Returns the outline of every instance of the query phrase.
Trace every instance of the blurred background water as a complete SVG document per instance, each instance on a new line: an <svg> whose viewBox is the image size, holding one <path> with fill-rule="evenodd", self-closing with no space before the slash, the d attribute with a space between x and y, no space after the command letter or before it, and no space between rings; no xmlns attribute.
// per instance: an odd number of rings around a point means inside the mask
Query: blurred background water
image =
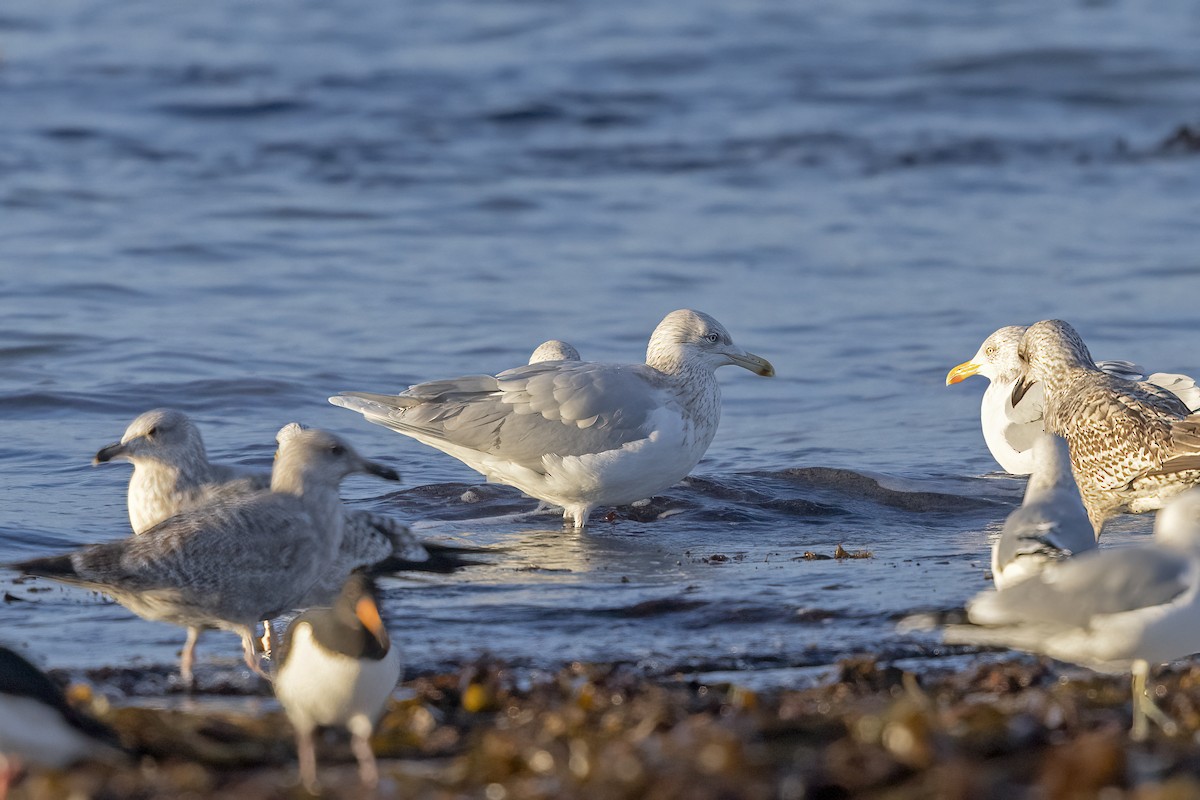
<svg viewBox="0 0 1200 800"><path fill-rule="evenodd" d="M540 667L577 659L636 662L654 671L735 672L741 682L788 682L851 651L936 659L934 640L893 632L896 613L956 605L986 585L988 545L1024 484L996 474L977 427L982 378L948 390L943 377L998 326L1058 316L1074 323L1098 355L1197 375L1200 8L1189 2L716 2L508 0L376 3L348 0L179 3L6 0L0 17L0 562L126 535L125 465L92 469L89 458L146 408L174 405L195 417L216 459L269 465L275 430L292 419L333 430L404 472L405 490L352 478L346 499L411 521L430 539L507 548L483 566L455 576L388 581L386 606L411 671L493 655ZM654 324L674 307L705 309L778 369L773 381L724 369L725 418L696 479L669 491L645 514L627 510L579 535L558 530L556 517L495 520L536 503L488 486L460 463L325 403L339 389L394 391L420 380L515 367L546 337L570 340L591 360L639 360ZM183 631L142 621L91 594L1 576L0 635L51 667L172 665ZM201 645L201 662L237 664L237 640L215 633ZM1123 518L1105 534L1109 545L1144 536L1150 518ZM839 545L873 552L867 561L804 560Z"/></svg>

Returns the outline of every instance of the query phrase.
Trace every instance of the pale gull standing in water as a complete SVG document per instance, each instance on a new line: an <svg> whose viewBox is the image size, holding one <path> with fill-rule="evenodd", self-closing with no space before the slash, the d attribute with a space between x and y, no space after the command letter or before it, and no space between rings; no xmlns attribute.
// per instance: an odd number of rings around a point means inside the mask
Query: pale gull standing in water
<svg viewBox="0 0 1200 800"><path fill-rule="evenodd" d="M1049 563L1095 548L1096 540L1071 472L1069 452L1065 439L1043 432L1033 444L1034 469L1028 483L1022 505L1009 515L992 549L992 573L996 589L1006 588L1039 572Z"/></svg>
<svg viewBox="0 0 1200 800"><path fill-rule="evenodd" d="M393 646L380 615L373 583L363 575L352 574L330 608L309 609L294 620L286 632L274 684L275 692L296 732L300 773L305 787L314 794L318 791L314 734L317 726L343 726L351 732L353 751L359 764L361 782L368 788L374 788L379 779L369 739L376 722L399 679L402 670L398 649Z"/></svg>
<svg viewBox="0 0 1200 800"><path fill-rule="evenodd" d="M106 593L144 619L174 623L189 629L181 660L181 678L191 687L195 643L201 628L221 628L240 634L247 666L263 675L252 646L255 623L302 605L309 591L336 558L343 534L345 514L337 491L343 478L354 472L367 472L393 481L400 478L393 469L361 457L342 439L321 430L306 430L294 422L282 429L269 492L219 493L136 536L83 548L65 555L36 559L13 565L15 569Z"/></svg>
<svg viewBox="0 0 1200 800"><path fill-rule="evenodd" d="M561 507L576 529L583 528L593 507L631 503L677 483L698 463L715 435L720 415L720 389L714 371L722 365L735 364L765 377L775 374L771 363L736 346L725 328L710 316L690 309L668 313L651 336L644 365L554 361L523 366L493 376L475 375L420 384L397 396L349 392L330 398L331 403L362 413L369 421L383 425L452 455L493 481L516 487L531 496Z"/></svg>
<svg viewBox="0 0 1200 800"><path fill-rule="evenodd" d="M948 642L1005 646L1043 654L1103 672L1133 672L1133 738L1146 737L1148 716L1169 731L1173 725L1145 693L1150 665L1181 659L1200 650L1200 490L1191 490L1173 498L1157 516L1153 543L1135 547L1092 550L1057 563L1013 587L977 595L967 606L969 625L947 626L944 636Z"/></svg>
<svg viewBox="0 0 1200 800"><path fill-rule="evenodd" d="M1013 390L1013 404L1018 405L1035 381L1044 385L1044 429L1068 440L1074 476L1097 537L1106 519L1123 510L1138 513L1158 509L1166 499L1200 482L1200 415L1194 415L1176 395L1155 385L1121 379L1098 370L1081 338L1069 324L1058 320L1045 320L1030 327L1024 334L1018 351L1023 371Z"/></svg>
<svg viewBox="0 0 1200 800"><path fill-rule="evenodd" d="M1015 407L1011 402L1012 391L1021 373L1018 349L1025 326L1006 326L990 334L971 359L951 369L946 378L946 385L955 384L977 374L988 378L990 382L981 401L981 425L986 445L993 456L1006 472L1017 475L1028 474L1033 470L1032 444L1043 431L1043 393L1040 385L1034 385ZM1168 390L1180 397L1192 411L1200 409L1200 389L1189 376L1165 373L1154 373L1144 380ZM1097 368L1111 375L1133 381L1143 381L1144 369L1130 361L1096 361Z"/></svg>
<svg viewBox="0 0 1200 800"><path fill-rule="evenodd" d="M540 363L554 361L581 361L581 356L577 349L568 343L560 340L548 340L537 347L530 356L528 364Z"/></svg>

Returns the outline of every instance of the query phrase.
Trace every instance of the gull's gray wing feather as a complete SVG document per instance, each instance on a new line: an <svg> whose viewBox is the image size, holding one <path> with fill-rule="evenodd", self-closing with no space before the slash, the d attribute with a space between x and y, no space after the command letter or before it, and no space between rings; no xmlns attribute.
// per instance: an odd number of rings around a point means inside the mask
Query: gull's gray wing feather
<svg viewBox="0 0 1200 800"><path fill-rule="evenodd" d="M369 420L436 445L441 442L494 455L536 471L542 471L542 455L575 456L612 450L648 436L651 413L669 398L657 373L645 366L575 362L547 362L511 369L494 377L477 376L419 384L398 397L350 392L330 399L335 404L362 412Z"/></svg>
<svg viewBox="0 0 1200 800"><path fill-rule="evenodd" d="M210 464L210 472L213 483L225 487L229 487L229 491L241 491L247 493L270 490L271 475L269 470L261 470L230 465L218 464Z"/></svg>
<svg viewBox="0 0 1200 800"><path fill-rule="evenodd" d="M1073 509L1059 509L1043 503L1020 507L1011 513L1006 521L997 544L997 563L1005 566L1021 556L1037 555L1050 559L1059 559L1091 549L1095 546L1094 533L1082 504L1077 497L1063 498L1063 502L1073 501Z"/></svg>
<svg viewBox="0 0 1200 800"><path fill-rule="evenodd" d="M1133 362L1122 360L1103 360L1095 362L1097 367L1102 371L1112 376L1132 381L1141 381L1145 379L1146 373L1144 367Z"/></svg>
<svg viewBox="0 0 1200 800"><path fill-rule="evenodd" d="M170 595L176 605L197 609L225 619L264 619L289 607L316 577L311 563L318 533L295 497L266 493L220 501L173 517L137 536L86 548L71 555L71 561L81 582L121 598L133 594L163 592ZM301 584L288 587L288 580Z"/></svg>
<svg viewBox="0 0 1200 800"><path fill-rule="evenodd" d="M1046 570L1010 588L977 596L967 608L970 621L982 625L1047 624L1074 628L1085 627L1097 616L1133 611L1168 603L1187 590L1188 561L1163 549L1144 547L1115 550L1092 550L1049 566Z"/></svg>
<svg viewBox="0 0 1200 800"><path fill-rule="evenodd" d="M1194 379L1187 375L1164 373L1155 373L1148 376L1145 382L1162 388L1179 398L1191 412L1200 411L1200 388L1196 384Z"/></svg>
<svg viewBox="0 0 1200 800"><path fill-rule="evenodd" d="M418 562L428 560L430 554L407 526L389 517L360 510L346 512L344 534L336 563L349 565L347 572L357 568L371 566L392 557Z"/></svg>

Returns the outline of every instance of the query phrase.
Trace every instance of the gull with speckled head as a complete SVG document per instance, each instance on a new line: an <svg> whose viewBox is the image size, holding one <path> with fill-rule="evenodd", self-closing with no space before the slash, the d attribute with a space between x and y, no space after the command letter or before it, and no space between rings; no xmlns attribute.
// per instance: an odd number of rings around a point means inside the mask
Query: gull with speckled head
<svg viewBox="0 0 1200 800"><path fill-rule="evenodd" d="M528 360L528 364L533 364L554 361L581 361L581 356L578 350L569 343L559 340L547 340L535 349Z"/></svg>
<svg viewBox="0 0 1200 800"><path fill-rule="evenodd" d="M971 359L951 369L946 378L946 385L953 385L977 374L986 377L990 382L982 398L980 416L985 443L995 459L1006 472L1017 475L1030 474L1034 467L1033 444L1043 432L1043 393L1040 385L1033 385L1017 405L1012 404L1012 391L1023 370L1017 352L1021 338L1027 328L1023 326L1005 326L989 335ZM1145 368L1128 361L1109 360L1096 362L1097 367L1108 374L1128 380L1150 382L1175 394L1193 411L1200 410L1200 388L1190 376L1167 373L1155 373L1144 378Z"/></svg>
<svg viewBox="0 0 1200 800"><path fill-rule="evenodd" d="M144 412L129 424L120 442L105 446L95 455L94 464L126 460L134 466L127 489L127 503L134 534L139 534L186 509L220 496L232 496L270 490L271 471L210 462L200 431L187 415L178 410L162 408ZM396 571L450 572L469 563L457 555L457 548L419 540L405 525L392 518L364 510L346 508L344 534L338 557L305 598L303 606L327 605L336 597L348 575L355 569L366 568L374 574ZM295 428L284 427L284 436Z"/></svg>
<svg viewBox="0 0 1200 800"><path fill-rule="evenodd" d="M651 334L645 364L554 361L525 365L496 375L476 375L422 383L396 396L349 391L330 398L330 403L362 413L365 418L454 456L492 481L513 486L533 497L564 508L563 517L580 530L594 507L627 504L669 487L685 477L701 459L715 435L720 417L720 389L714 370L725 365L736 365L762 376L775 375L770 362L735 345L728 331L710 315L687 309L670 312Z"/></svg>
<svg viewBox="0 0 1200 800"><path fill-rule="evenodd" d="M192 665L196 639L203 628L220 628L240 634L247 666L265 677L253 648L254 625L302 604L308 592L336 558L344 534L345 514L337 489L348 474L363 472L398 481L398 473L385 465L363 458L347 443L333 434L291 423L280 430L269 492L219 494L137 535L79 549L64 555L35 559L11 565L15 569L108 594L129 610L147 620L170 622L188 629L188 639L181 656L181 676L188 687L193 684Z"/></svg>
<svg viewBox="0 0 1200 800"><path fill-rule="evenodd" d="M1176 395L1153 384L1131 381L1107 374L1098 368L1079 334L1068 324L1059 320L1045 320L1030 327L1023 336L1018 351L1023 373L1014 386L1012 400L1017 406L1035 383L1042 383L1044 394L1044 428L1068 440L1074 476L1097 538L1106 520L1123 510L1135 513L1156 510L1169 498L1200 482L1200 414L1194 414Z"/></svg>
<svg viewBox="0 0 1200 800"><path fill-rule="evenodd" d="M1146 545L1115 549L1095 549L1047 566L1044 570L1014 586L998 591L982 592L970 601L966 610L971 625L955 625L945 628L946 642L1010 647L1042 654L1104 672L1133 672L1133 739L1146 738L1149 719L1170 731L1174 726L1145 693L1150 665L1172 661L1200 652L1200 490L1192 489L1171 499L1155 519L1154 540Z"/></svg>

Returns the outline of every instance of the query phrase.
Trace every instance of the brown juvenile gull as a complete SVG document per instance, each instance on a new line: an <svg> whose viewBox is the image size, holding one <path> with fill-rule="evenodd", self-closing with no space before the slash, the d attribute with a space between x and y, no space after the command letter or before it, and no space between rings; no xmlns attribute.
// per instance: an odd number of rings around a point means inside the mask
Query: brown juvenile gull
<svg viewBox="0 0 1200 800"><path fill-rule="evenodd" d="M1041 386L1035 384L1015 407L1011 402L1012 390L1021 373L1018 348L1026 326L1006 326L990 334L971 359L951 369L946 378L946 385L956 384L976 374L986 377L990 382L981 400L981 425L986 445L995 459L1007 473L1019 475L1032 473L1033 468L1032 444L1043 432L1043 411L1044 399ZM1157 373L1144 377L1145 369L1129 361L1109 360L1095 362L1101 370L1114 376L1136 381L1146 380L1175 394L1193 411L1200 410L1200 390L1193 379L1185 375Z"/></svg>
<svg viewBox="0 0 1200 800"><path fill-rule="evenodd" d="M568 343L560 340L548 340L537 347L530 356L528 364L532 364L553 361L581 361L581 356L577 349Z"/></svg>
<svg viewBox="0 0 1200 800"><path fill-rule="evenodd" d="M1200 490L1192 489L1171 499L1157 516L1153 543L1120 549L1095 549L1047 566L1045 570L1012 587L979 594L968 603L969 625L948 626L944 631L947 642L1005 646L1038 653L1105 672L1133 672L1133 739L1146 738L1148 717L1169 731L1175 726L1153 703L1145 691L1150 665L1177 660L1200 651Z"/></svg>
<svg viewBox="0 0 1200 800"><path fill-rule="evenodd" d="M282 429L269 492L218 493L138 535L79 549L65 555L36 559L13 565L14 569L103 592L144 619L174 623L189 629L181 660L181 678L191 687L195 641L202 628L221 628L240 634L247 666L265 676L255 657L252 639L255 623L301 605L310 589L335 559L343 536L345 514L337 492L342 479L353 472L366 472L391 480L400 480L395 470L364 458L336 435L291 424Z"/></svg>
<svg viewBox="0 0 1200 800"><path fill-rule="evenodd" d="M561 507L576 529L583 528L593 507L630 503L668 487L685 477L702 457L715 434L720 416L720 390L714 370L730 363L767 377L775 374L771 363L736 346L725 328L708 314L686 309L669 313L651 334L645 364L554 361L523 366L495 375L475 375L419 384L396 396L346 391L329 402L362 413L369 421L383 425L456 457L492 481L513 486L533 497Z"/></svg>
<svg viewBox="0 0 1200 800"><path fill-rule="evenodd" d="M1106 374L1097 367L1083 341L1068 323L1049 319L1032 325L1023 336L1019 349L1023 373L1013 388L1012 403L1017 406L1034 381L1044 386L1044 421L1046 431L1062 436L1069 444L1074 475L1097 538L1106 519L1123 510L1136 513L1159 509L1166 499L1200 482L1200 415L1194 415L1175 394L1152 384L1135 382Z"/></svg>
<svg viewBox="0 0 1200 800"><path fill-rule="evenodd" d="M392 643L380 615L374 584L362 574L351 575L330 608L309 609L295 619L287 630L274 683L275 692L296 732L299 765L303 783L310 793L318 793L314 732L320 726L343 726L351 732L353 751L359 764L361 781L368 789L377 786L378 774L369 739L375 725L399 679L402 669L398 650Z"/></svg>
<svg viewBox="0 0 1200 800"><path fill-rule="evenodd" d="M1096 548L1096 539L1071 472L1068 447L1065 440L1052 434L1042 433L1033 445L1034 469L1028 483L1022 505L1009 515L992 549L992 573L996 589L1007 588L1039 572L1048 564Z"/></svg>

